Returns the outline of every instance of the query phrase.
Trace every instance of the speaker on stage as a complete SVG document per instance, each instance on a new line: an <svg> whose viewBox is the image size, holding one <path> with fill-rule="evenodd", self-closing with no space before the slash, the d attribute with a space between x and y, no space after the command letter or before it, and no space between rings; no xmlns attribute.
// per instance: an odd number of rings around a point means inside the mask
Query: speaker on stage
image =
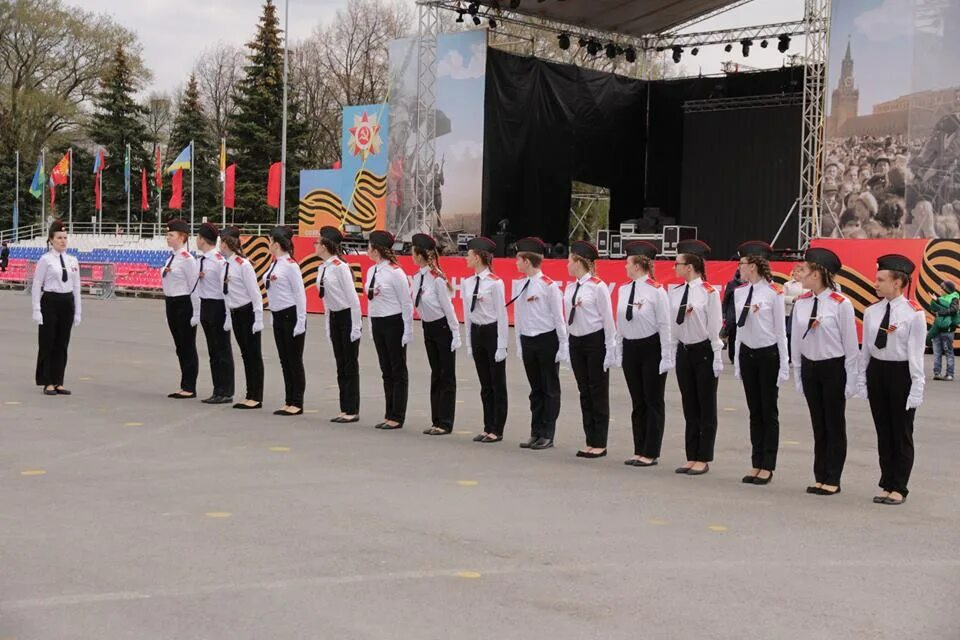
<svg viewBox="0 0 960 640"><path fill-rule="evenodd" d="M515 235L508 232L494 234L491 238L496 246L494 256L500 258L509 257L509 251L511 246L515 244L516 240Z"/></svg>

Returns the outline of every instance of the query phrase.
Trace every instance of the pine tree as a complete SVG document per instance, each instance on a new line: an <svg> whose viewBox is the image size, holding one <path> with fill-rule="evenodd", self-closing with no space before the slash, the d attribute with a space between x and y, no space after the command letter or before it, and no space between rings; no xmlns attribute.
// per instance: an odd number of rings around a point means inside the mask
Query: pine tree
<svg viewBox="0 0 960 640"><path fill-rule="evenodd" d="M121 221L126 219L127 196L124 192L124 158L127 144L131 144L131 182L132 184L140 166L147 166L149 155L143 144L149 139L143 122L144 110L133 98L139 87L123 46L117 45L113 58L101 81L101 89L94 99L95 110L89 130L91 138L95 144L103 146L108 154L106 160L107 168L103 171L102 192L104 221ZM131 184L131 205L132 220L139 220L139 208L133 195L139 191ZM92 164L88 167L80 166L78 161L76 171L92 171Z"/></svg>
<svg viewBox="0 0 960 640"><path fill-rule="evenodd" d="M194 185L194 208L196 220L201 220L203 216L218 224L221 219L220 185L218 175L219 146L212 139L212 128L201 106L198 85L195 75L191 75L180 101L179 110L174 121L167 149L166 166L173 162L178 154L193 141L194 145L194 155L192 168ZM189 172L184 172L183 178L184 198L183 214L185 218L189 216L190 176Z"/></svg>
<svg viewBox="0 0 960 640"><path fill-rule="evenodd" d="M283 49L276 7L271 0L266 0L255 37L247 46L249 50L245 76L239 84L235 101L237 113L232 122L228 143L236 151L237 173L236 193L237 219L250 223L268 223L277 220L277 211L266 205L266 185L270 165L281 160L282 113L283 107ZM299 172L306 130L299 116L295 94L288 91L288 99L286 220L295 224L297 207Z"/></svg>

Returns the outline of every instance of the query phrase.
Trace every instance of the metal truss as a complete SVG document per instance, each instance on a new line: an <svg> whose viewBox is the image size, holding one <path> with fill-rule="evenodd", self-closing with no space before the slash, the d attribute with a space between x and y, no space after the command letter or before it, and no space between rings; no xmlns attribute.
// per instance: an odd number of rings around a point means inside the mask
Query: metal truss
<svg viewBox="0 0 960 640"><path fill-rule="evenodd" d="M757 44L763 40L774 40L782 35L789 36L801 36L806 34L806 20L795 21L693 33L685 34L667 34L650 36L643 39L645 49L656 49L665 50L677 46L685 48L722 44L738 44L745 40L750 40Z"/></svg>
<svg viewBox="0 0 960 640"><path fill-rule="evenodd" d="M826 68L828 57L830 11L831 5L830 0L805 0L806 43L805 47L801 145L801 169L798 214L799 218L797 248L804 251L809 245L811 240L820 236L820 224L819 211L822 159L825 124Z"/></svg>

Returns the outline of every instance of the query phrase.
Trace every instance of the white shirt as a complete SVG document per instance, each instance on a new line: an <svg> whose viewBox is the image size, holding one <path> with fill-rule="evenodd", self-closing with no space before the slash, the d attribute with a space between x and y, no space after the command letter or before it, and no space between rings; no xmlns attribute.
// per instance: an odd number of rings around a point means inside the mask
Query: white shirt
<svg viewBox="0 0 960 640"><path fill-rule="evenodd" d="M794 307L791 346L796 383L800 386L800 369L803 358L816 361L845 357L845 367L847 375L846 394L848 398L855 395L858 373L858 360L860 353L854 310L852 303L840 293L826 289L818 295L809 292L797 298ZM817 303L817 311L814 327L807 331L815 299Z"/></svg>
<svg viewBox="0 0 960 640"><path fill-rule="evenodd" d="M497 350L506 350L509 331L504 284L501 278L487 269L483 271L467 278L462 282L461 293L463 299L465 332L468 349L472 349L471 344L471 326L475 324L480 326L496 323L498 331ZM476 291L476 305L472 303Z"/></svg>
<svg viewBox="0 0 960 640"><path fill-rule="evenodd" d="M655 334L659 334L663 353L666 354L667 347L670 343L670 317L669 300L664 286L645 275L619 287L616 317L617 325L617 340L620 345L623 339L635 340L648 338ZM628 321L626 316L631 290L634 290L632 319Z"/></svg>
<svg viewBox="0 0 960 640"><path fill-rule="evenodd" d="M683 283L672 286L668 292L670 304L671 332L671 354L676 352L676 343L691 345L709 341L715 354L723 350L723 341L718 337L723 322L721 298L718 290L701 278L697 278L689 283ZM684 321L681 325L676 322L684 292L688 285L689 289Z"/></svg>
<svg viewBox="0 0 960 640"><path fill-rule="evenodd" d="M362 317L359 300L351 267L337 256L331 256L318 267L318 273L316 283L318 290L322 279L324 287L324 295L323 299L327 337L330 338L330 312L342 311L347 309L351 309L351 333L359 339L361 328Z"/></svg>
<svg viewBox="0 0 960 640"><path fill-rule="evenodd" d="M606 284L600 278L585 273L577 282L566 285L564 293L564 316L568 324L568 331L571 336L581 337L603 330L605 344L609 353L614 352L616 345L616 331L612 308L610 292ZM570 313L576 307L573 322L569 323Z"/></svg>
<svg viewBox="0 0 960 640"><path fill-rule="evenodd" d="M400 266L384 260L368 270L365 292L370 291L373 282L373 297L368 304L368 314L371 318L378 317L386 317L401 314L404 324L403 345L408 344L412 333L412 321L413 309L408 278Z"/></svg>
<svg viewBox="0 0 960 640"><path fill-rule="evenodd" d="M514 311L515 331L517 335L518 351L520 343L520 336L533 337L556 330L561 345L567 341L567 326L563 312L563 297L558 284L538 270L533 276L513 283Z"/></svg>
<svg viewBox="0 0 960 640"><path fill-rule="evenodd" d="M909 397L914 407L922 403L925 382L924 363L925 342L927 329L925 316L921 305L902 296L890 301L882 300L865 309L863 320L863 345L860 356L858 388L865 397L866 373L871 358L885 361L908 362L911 379ZM874 344L888 304L890 305L890 315L886 346L879 350Z"/></svg>
<svg viewBox="0 0 960 640"><path fill-rule="evenodd" d="M428 267L422 267L414 279L414 285L411 291L412 298L415 304L418 292L420 292L419 306L416 308L422 321L433 322L445 318L452 333L459 339L459 323L456 316L447 282L444 278L440 277L440 273L432 270Z"/></svg>
<svg viewBox="0 0 960 640"><path fill-rule="evenodd" d="M196 292L200 299L215 300L223 300L223 273L226 262L225 258L219 251L212 249L201 256L198 265L199 271Z"/></svg>
<svg viewBox="0 0 960 640"><path fill-rule="evenodd" d="M792 315L793 308L797 297L805 293L805 291L801 283L798 281L791 279L784 284L785 310L787 316Z"/></svg>
<svg viewBox="0 0 960 640"><path fill-rule="evenodd" d="M297 322L295 328L295 336L306 330L306 297L302 274L298 263L285 252L277 256L264 276L263 280L265 288L269 280L269 286L266 290L269 305L272 313L284 310L296 306Z"/></svg>
<svg viewBox="0 0 960 640"><path fill-rule="evenodd" d="M79 262L75 257L68 254L50 250L39 258L37 262L32 285L32 310L35 314L41 312L41 298L43 292L60 293L73 293L75 306L74 313L74 324L79 323L81 318L81 288ZM62 279L64 267L68 275L66 283Z"/></svg>
<svg viewBox="0 0 960 640"><path fill-rule="evenodd" d="M228 291L225 297L229 309L237 309L248 304L252 305L255 322L262 323L263 309L262 295L254 267L249 260L233 254L230 258L225 257L224 276Z"/></svg>
<svg viewBox="0 0 960 640"><path fill-rule="evenodd" d="M789 374L789 358L786 334L786 318L784 289L779 285L763 279L754 284L749 282L737 288L734 293L735 320L737 324L735 346L734 366L735 376L739 379L740 370L739 357L741 345L752 349L758 349L777 346L780 360L780 377L785 380ZM739 327L739 320L749 297L750 301L744 325Z"/></svg>
<svg viewBox="0 0 960 640"><path fill-rule="evenodd" d="M197 282L199 270L199 263L186 248L182 248L169 256L164 266L160 268L163 291L166 297L177 297L189 295L194 291L194 286Z"/></svg>

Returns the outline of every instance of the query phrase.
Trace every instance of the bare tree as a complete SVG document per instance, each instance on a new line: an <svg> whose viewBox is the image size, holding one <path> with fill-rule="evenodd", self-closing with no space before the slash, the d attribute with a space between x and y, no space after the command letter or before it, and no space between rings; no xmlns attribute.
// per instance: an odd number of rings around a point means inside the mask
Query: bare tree
<svg viewBox="0 0 960 640"><path fill-rule="evenodd" d="M160 143L168 138L173 119L174 113L172 102L168 93L150 93L143 105L145 112L145 124L152 143Z"/></svg>
<svg viewBox="0 0 960 640"><path fill-rule="evenodd" d="M211 122L216 139L227 137L231 119L234 114L234 97L236 85L243 75L244 53L240 48L232 45L218 44L204 52L195 65L194 70L199 86L202 105Z"/></svg>

